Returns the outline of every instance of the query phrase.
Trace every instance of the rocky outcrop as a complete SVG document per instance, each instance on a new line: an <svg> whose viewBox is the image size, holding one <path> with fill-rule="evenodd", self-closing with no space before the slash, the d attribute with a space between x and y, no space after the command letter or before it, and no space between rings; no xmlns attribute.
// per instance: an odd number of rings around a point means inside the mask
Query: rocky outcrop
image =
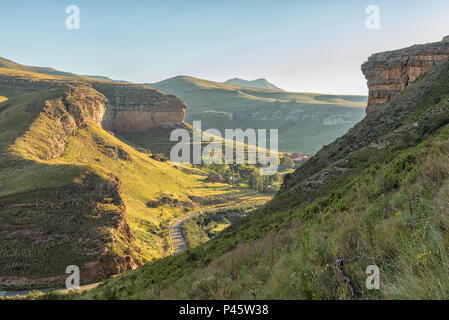
<svg viewBox="0 0 449 320"><path fill-rule="evenodd" d="M173 95L166 95L154 89L141 85L117 84L94 82L93 87L106 96L108 100L105 114L102 123L102 128L115 132L142 132L155 127L169 127L178 125L184 121L186 105L185 102Z"/></svg>
<svg viewBox="0 0 449 320"><path fill-rule="evenodd" d="M366 112L369 113L375 110L377 106L388 103L393 97L410 85L414 83L417 78L426 72L432 69L440 62L449 57L449 35L440 42L430 43L422 45L416 45L403 49L374 54L362 66L362 70L368 82L369 94L368 104Z"/></svg>
<svg viewBox="0 0 449 320"><path fill-rule="evenodd" d="M189 200L186 201L167 196L164 196L156 200L152 200L148 201L146 205L147 205L148 208L156 208L160 207L164 205L169 205L173 206L177 208L186 208L190 209L194 208L196 204L193 201Z"/></svg>
<svg viewBox="0 0 449 320"><path fill-rule="evenodd" d="M207 181L212 182L216 182L223 183L224 181L224 179L221 174L217 173L212 173L214 172L210 173L209 174L207 178Z"/></svg>
<svg viewBox="0 0 449 320"><path fill-rule="evenodd" d="M73 116L77 126L82 126L88 121L92 121L100 125L103 119L106 109L106 104L107 100L104 96L88 86L80 86L78 87L74 87L67 91L64 101L67 111Z"/></svg>
<svg viewBox="0 0 449 320"><path fill-rule="evenodd" d="M36 125L31 127L23 136L17 140L18 145L22 146L23 155L27 158L46 160L59 158L63 154L68 140L76 131L76 130L90 121L94 122L100 125L106 109L106 98L95 90L89 86L80 85L65 87L60 96L54 99L37 102L28 106L27 110L38 114L35 121Z"/></svg>
<svg viewBox="0 0 449 320"><path fill-rule="evenodd" d="M115 132L142 132L154 127L176 127L184 122L187 103L173 95L164 94L157 90L146 86L128 83L116 83L96 80L88 81L61 78L53 79L36 79L28 73L11 71L3 68L0 72L0 89L7 91L10 95L8 98L24 94L59 88L73 88L71 93L66 95L65 100L67 111L74 116L78 127L87 121L92 120L107 130Z"/></svg>

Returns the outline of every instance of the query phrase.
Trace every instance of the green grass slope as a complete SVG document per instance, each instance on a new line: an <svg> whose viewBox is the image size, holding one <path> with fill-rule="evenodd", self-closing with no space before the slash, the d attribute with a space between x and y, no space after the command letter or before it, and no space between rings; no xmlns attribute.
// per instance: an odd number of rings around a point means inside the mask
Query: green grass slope
<svg viewBox="0 0 449 320"><path fill-rule="evenodd" d="M173 220L194 210L201 210L222 203L233 203L249 192L223 184L206 182L207 173L187 165L174 165L153 160L148 154L139 152L99 127L101 109L107 98L90 86L87 82L17 70L0 68L0 95L8 99L0 103L0 226L0 285L1 289L59 286L65 282L67 265L77 265L81 268L82 283L90 283L136 267L141 264L170 254L172 248L167 229ZM148 204L158 202L157 206Z"/></svg>
<svg viewBox="0 0 449 320"><path fill-rule="evenodd" d="M66 77L73 78L81 78L83 77L72 73L60 71L53 68L41 67L26 66L26 65L19 64L10 60L0 57L0 68L6 68L10 69L30 72L50 75Z"/></svg>
<svg viewBox="0 0 449 320"><path fill-rule="evenodd" d="M96 170L90 167L76 164L70 165L50 160L58 144L54 139L64 139L66 136L57 120L69 116L62 103L65 89L59 88L14 97L3 103L0 112L0 199L1 240L2 246L0 252L1 269L0 280L2 287L28 287L33 285L53 285L62 281L65 268L71 264L77 264L87 272L85 278L87 282L102 277L99 273L104 272L103 276L117 271L113 265L97 273L89 268L84 268L88 263L99 261L106 266L116 260L115 267L127 269L126 262L108 248L112 241L111 234L127 226L123 214L125 208L119 193L120 187L115 177L103 169ZM116 243L116 247L134 249L130 238L126 236Z"/></svg>
<svg viewBox="0 0 449 320"><path fill-rule="evenodd" d="M250 81L251 80L246 80L238 78L234 78L226 81L223 83L234 85L238 85L238 86L254 88L265 89L275 90L280 91L284 91L284 90L267 81L266 79L262 78Z"/></svg>
<svg viewBox="0 0 449 320"><path fill-rule="evenodd" d="M95 290L80 296L72 293L68 298L99 299L129 298L148 299L307 299L347 299L351 297L348 287L335 265L337 259L344 259L343 272L352 280L358 299L447 299L449 290L448 263L449 144L449 61L424 75L376 113L370 114L345 135L323 149L288 178L279 194L262 209L232 225L211 240L185 253L150 263L115 279L110 279ZM365 269L370 265L378 265L381 273L381 290L367 290Z"/></svg>
<svg viewBox="0 0 449 320"><path fill-rule="evenodd" d="M237 128L270 129L279 129L279 151L313 153L343 134L357 122L365 116L366 97L358 96L337 96L308 93L293 93L269 89L251 88L225 83L221 83L185 76L180 76L148 85L163 92L173 94L185 100L189 106L186 113L186 122L191 123L195 120L201 120L204 129L215 128L220 130Z"/></svg>

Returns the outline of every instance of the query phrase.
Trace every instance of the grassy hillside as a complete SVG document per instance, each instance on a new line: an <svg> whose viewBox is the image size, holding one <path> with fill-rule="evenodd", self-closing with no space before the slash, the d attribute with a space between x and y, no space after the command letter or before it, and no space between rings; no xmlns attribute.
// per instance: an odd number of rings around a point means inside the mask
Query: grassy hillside
<svg viewBox="0 0 449 320"><path fill-rule="evenodd" d="M174 94L183 99L189 104L186 115L186 122L191 123L195 120L201 120L204 128L215 128L223 131L228 128L279 129L279 151L313 153L343 134L365 116L366 97L358 96L337 96L308 93L293 93L276 90L244 87L226 83L221 83L185 76L181 76L148 85L163 92Z"/></svg>
<svg viewBox="0 0 449 320"><path fill-rule="evenodd" d="M240 203L234 206L228 206L225 208L216 208L205 211L185 221L182 226L182 233L186 240L187 246L189 248L194 248L201 244L210 240L232 224L253 211L258 207L264 204L265 199L255 198L251 196L241 198Z"/></svg>
<svg viewBox="0 0 449 320"><path fill-rule="evenodd" d="M52 285L60 280L68 264L76 264L83 268L89 262L101 260L106 264L120 257L107 247L111 244L111 235L122 228L127 228L123 215L124 207L119 192L120 187L115 177L105 169L85 166L77 164L70 165L51 160L59 151L58 146L67 137L58 120L69 116L62 103L65 89L59 88L14 97L1 104L0 117L1 130L0 135L0 215L2 230L0 234L2 245L0 252L2 265L0 277L3 287L27 287L33 283L39 285ZM130 237L123 236L115 244L116 248L134 250ZM117 267L126 269L124 255L121 262L117 261ZM98 275L86 274L87 281L100 277Z"/></svg>
<svg viewBox="0 0 449 320"><path fill-rule="evenodd" d="M71 78L77 78L79 79L84 77L82 77L72 73L60 71L52 68L42 67L37 67L22 65L7 59L3 58L0 57L0 68L5 68L23 71L43 74L59 76Z"/></svg>
<svg viewBox="0 0 449 320"><path fill-rule="evenodd" d="M206 182L207 172L185 165L177 165L153 160L147 153L141 153L102 129L99 125L106 98L84 81L12 69L0 69L0 96L9 98L0 103L0 221L2 227L0 233L0 288L20 288L58 286L65 281L65 267L75 264L81 268L83 283L89 283L135 267L142 263L162 257L172 252L167 228L173 220L191 211L212 207L221 203L232 204L249 192L224 184Z"/></svg>
<svg viewBox="0 0 449 320"><path fill-rule="evenodd" d="M31 72L37 74L41 74L57 76L68 78L86 80L90 80L88 79L110 82L121 82L123 83L127 81L115 80L111 79L107 77L102 76L90 75L80 75L68 72L61 71L53 68L45 67L39 67L23 65L7 59L0 57L0 68L9 69L19 71Z"/></svg>
<svg viewBox="0 0 449 320"><path fill-rule="evenodd" d="M96 289L82 296L71 294L71 298L210 299L249 299L253 298L286 299L347 299L351 297L348 287L335 265L337 259L344 259L343 272L351 279L359 299L393 298L398 299L447 299L449 287L447 271L449 241L447 235L449 224L448 213L449 153L449 61L421 77L384 107L369 115L345 135L323 149L287 179L280 193L262 209L232 225L213 239L183 254L159 260L106 282ZM381 290L368 291L364 285L366 266L376 264L381 270Z"/></svg>
<svg viewBox="0 0 449 320"><path fill-rule="evenodd" d="M284 91L284 90L277 87L273 84L262 78L254 80L251 81L238 78L234 78L226 81L223 83L234 85L245 87L275 90L280 91Z"/></svg>

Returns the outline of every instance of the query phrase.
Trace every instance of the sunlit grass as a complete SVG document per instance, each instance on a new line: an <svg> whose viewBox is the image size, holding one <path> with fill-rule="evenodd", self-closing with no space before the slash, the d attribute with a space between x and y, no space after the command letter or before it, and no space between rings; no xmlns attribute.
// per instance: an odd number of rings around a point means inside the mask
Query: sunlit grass
<svg viewBox="0 0 449 320"><path fill-rule="evenodd" d="M207 172L189 165L175 165L170 162L160 162L152 159L149 154L140 152L105 131L92 121L67 136L62 121L71 117L64 104L64 98L67 88L54 89L25 94L18 92L0 105L0 154L0 179L1 223L7 228L0 236L6 245L0 251L1 262L16 259L14 264L2 265L4 275L44 277L64 273L61 265L75 263L80 265L100 259L108 259L111 255L123 259L133 259L137 264L170 255L171 249L168 228L171 222L192 210L206 209L221 203L234 203L240 198L251 194L250 190L234 188L226 184L206 182ZM17 76L32 77L39 79L57 79L52 76L31 74L27 72L7 69L0 72ZM58 246L58 250L52 249L44 240L30 244L32 237L46 239L55 234L60 236L60 240L48 240ZM162 198L179 201L180 205L164 204L154 208L147 203ZM91 88L84 94L95 94ZM41 259L44 264L38 264L36 259ZM70 261L75 256L77 261Z"/></svg>

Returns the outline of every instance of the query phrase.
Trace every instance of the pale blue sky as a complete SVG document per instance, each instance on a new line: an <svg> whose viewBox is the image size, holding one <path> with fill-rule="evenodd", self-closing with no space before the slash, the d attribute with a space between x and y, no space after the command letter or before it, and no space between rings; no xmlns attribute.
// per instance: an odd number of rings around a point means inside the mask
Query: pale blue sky
<svg viewBox="0 0 449 320"><path fill-rule="evenodd" d="M28 65L49 66L81 74L95 74L137 82L154 82L178 75L189 75L221 82L234 77L249 79L264 77L278 86L290 91L353 94L367 94L366 83L360 71L360 65L371 53L399 48L417 43L437 41L449 33L449 0L386 0L380 1L348 0L296 1L286 0L210 0L206 1L186 0L145 1L139 0L118 1L110 0L58 0L50 1L0 0L0 56ZM81 30L65 29L65 8L71 4L78 5L81 13ZM365 29L365 8L369 5L378 5L381 11L381 30Z"/></svg>

